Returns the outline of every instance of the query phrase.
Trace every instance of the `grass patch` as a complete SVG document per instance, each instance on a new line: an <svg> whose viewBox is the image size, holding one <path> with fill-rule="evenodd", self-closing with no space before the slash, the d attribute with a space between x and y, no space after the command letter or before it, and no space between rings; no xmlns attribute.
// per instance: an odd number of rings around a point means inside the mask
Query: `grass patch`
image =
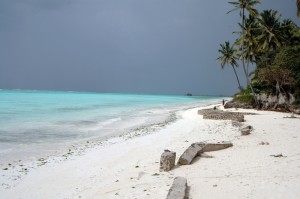
<svg viewBox="0 0 300 199"><path fill-rule="evenodd" d="M248 93L242 93L244 94L237 95L235 96L234 101L238 101L239 102L253 105L255 103L255 99L254 99L253 95L252 95Z"/></svg>

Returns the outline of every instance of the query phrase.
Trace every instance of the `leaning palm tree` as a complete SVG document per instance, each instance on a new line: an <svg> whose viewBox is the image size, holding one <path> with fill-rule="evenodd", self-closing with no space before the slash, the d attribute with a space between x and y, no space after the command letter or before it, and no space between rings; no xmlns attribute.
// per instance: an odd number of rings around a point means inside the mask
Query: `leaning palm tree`
<svg viewBox="0 0 300 199"><path fill-rule="evenodd" d="M226 40L225 44L220 44L221 49L218 50L221 55L221 56L216 59L220 62L221 62L221 67L223 70L225 65L232 66L233 69L237 80L240 91L242 91L243 90L240 83L235 67L238 67L237 59L236 55L237 51L232 44L231 46L228 40L227 42Z"/></svg>
<svg viewBox="0 0 300 199"><path fill-rule="evenodd" d="M257 4L261 4L259 0L237 0L237 2L230 2L228 3L234 5L234 8L226 13L229 13L233 11L240 10L240 15L242 19L242 27L246 26L245 25L245 11L248 11L249 15L253 17L256 17L258 13L258 11L253 7ZM258 105L255 95L254 90L251 83L249 79L249 76L246 69L245 62L245 57L242 56L241 59L242 59L242 63L245 76L247 81L247 85L249 85L254 98L257 105ZM244 53L244 42L242 39L240 48L242 53L243 51ZM244 36L244 28L242 28L242 33Z"/></svg>

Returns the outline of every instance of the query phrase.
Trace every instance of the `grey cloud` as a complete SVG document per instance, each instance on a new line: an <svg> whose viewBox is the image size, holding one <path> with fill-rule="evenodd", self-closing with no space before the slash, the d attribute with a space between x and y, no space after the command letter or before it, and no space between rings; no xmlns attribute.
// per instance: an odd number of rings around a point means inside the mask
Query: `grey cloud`
<svg viewBox="0 0 300 199"><path fill-rule="evenodd" d="M78 0L16 0L14 1L18 4L22 4L25 5L30 6L37 9L45 9L54 10L62 8L68 6ZM15 0L11 0L13 1Z"/></svg>
<svg viewBox="0 0 300 199"><path fill-rule="evenodd" d="M233 41L235 36L231 33L239 27L235 24L240 21L238 13L225 14L230 8L226 1L171 0L51 0L0 0L0 88L6 88L91 91L112 92L182 94L188 92L199 94L218 94L230 95L237 91L234 75L230 69L221 70L219 64L215 60L218 55L219 44L227 40ZM269 0L262 3L271 6L273 1L284 17L293 16L291 10L295 4L285 3L280 0ZM241 77L243 71L239 70Z"/></svg>

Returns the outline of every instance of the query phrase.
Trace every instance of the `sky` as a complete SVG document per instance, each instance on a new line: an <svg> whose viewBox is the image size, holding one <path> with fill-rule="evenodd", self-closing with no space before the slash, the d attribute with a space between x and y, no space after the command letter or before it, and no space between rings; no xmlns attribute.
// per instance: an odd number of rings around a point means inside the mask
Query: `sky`
<svg viewBox="0 0 300 199"><path fill-rule="evenodd" d="M51 90L153 94L179 94L192 93L196 95L221 95L230 96L239 91L232 68L226 67L222 70L217 60L219 45L228 40L233 42L237 36L233 32L238 30L237 24L240 20L239 12L225 13L233 7L225 0L60 0L0 0L0 89L9 89ZM296 19L296 11L295 0L263 0L258 9L276 9L282 14L282 18L290 18L299 25L300 19ZM242 69L240 66L237 71L245 86Z"/></svg>

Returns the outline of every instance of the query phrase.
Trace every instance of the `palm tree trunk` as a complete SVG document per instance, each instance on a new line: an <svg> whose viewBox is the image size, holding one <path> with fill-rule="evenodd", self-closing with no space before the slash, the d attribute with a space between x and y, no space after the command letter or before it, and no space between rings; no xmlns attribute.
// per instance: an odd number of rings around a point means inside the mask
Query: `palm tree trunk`
<svg viewBox="0 0 300 199"><path fill-rule="evenodd" d="M258 105L254 91L254 90L251 83L249 79L249 75L247 73L245 65L245 61L243 57L242 63L243 67L244 70L243 70L246 77L247 82L247 86L248 84L250 88L256 103Z"/></svg>
<svg viewBox="0 0 300 199"><path fill-rule="evenodd" d="M248 86L250 81L249 80L247 72L245 65L245 59L243 55L242 58L242 62L243 68L246 78L247 82L247 86ZM242 31L242 35L244 35L244 31L245 19L245 13L244 15L245 10L243 7L242 12L242 27L243 27ZM244 39L242 36L242 41L241 50L243 53L244 49Z"/></svg>
<svg viewBox="0 0 300 199"><path fill-rule="evenodd" d="M254 90L251 83L249 79L249 76L246 69L245 63L245 59L242 55L242 63L243 69L247 82L247 86L249 85L253 96L255 101L256 105L259 106L259 104L257 100L255 95ZM242 27L246 26L245 25L245 8L243 8L242 11ZM242 36L242 41L241 50L243 53L244 47L244 40ZM242 34L244 35L244 27L242 30Z"/></svg>
<svg viewBox="0 0 300 199"><path fill-rule="evenodd" d="M246 72L249 78L249 66L250 62L248 61L247 60L246 71Z"/></svg>
<svg viewBox="0 0 300 199"><path fill-rule="evenodd" d="M233 69L238 83L240 91L242 92L242 88L237 74L236 70L234 66L232 66Z"/></svg>

